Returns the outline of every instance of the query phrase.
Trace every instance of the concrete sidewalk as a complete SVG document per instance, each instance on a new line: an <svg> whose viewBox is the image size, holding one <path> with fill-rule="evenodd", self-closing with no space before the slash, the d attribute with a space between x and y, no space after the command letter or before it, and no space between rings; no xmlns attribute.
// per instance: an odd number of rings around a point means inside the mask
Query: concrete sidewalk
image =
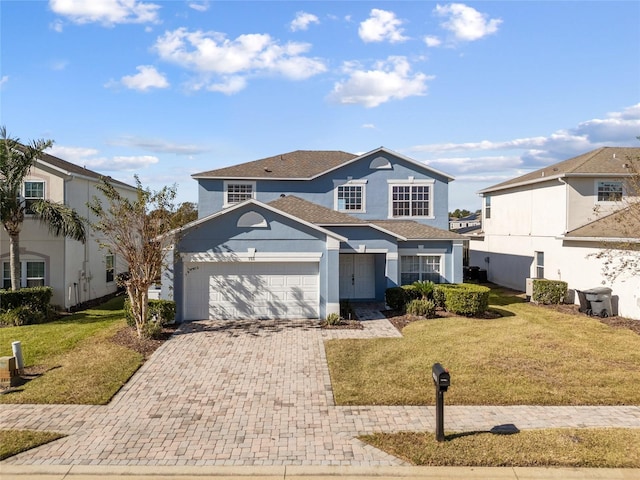
<svg viewBox="0 0 640 480"><path fill-rule="evenodd" d="M480 467L332 467L312 466L215 467L159 467L77 466L19 466L1 465L0 470L0 480L120 480L124 479L147 480L196 480L211 479L215 480L230 479L265 480L328 480L332 479L353 480L371 479L380 480L454 480L461 479L476 480L480 479L511 480L640 480L640 469L584 469L562 468Z"/></svg>

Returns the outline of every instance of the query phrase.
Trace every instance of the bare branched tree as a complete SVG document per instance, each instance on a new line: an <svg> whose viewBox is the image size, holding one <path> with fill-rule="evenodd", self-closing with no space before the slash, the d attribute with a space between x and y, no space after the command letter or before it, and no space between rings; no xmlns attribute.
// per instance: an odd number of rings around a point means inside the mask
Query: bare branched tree
<svg viewBox="0 0 640 480"><path fill-rule="evenodd" d="M97 219L91 226L104 237L100 246L115 254L128 265L129 273L122 281L129 298L138 336L142 337L147 334L147 308L149 287L160 277L164 264L164 252L171 238L163 236L171 227L170 221L174 213L175 186L165 187L157 193L143 187L136 175L136 199L131 200L120 193L110 182L108 178L103 178L97 188L104 196L104 201L95 196L88 206Z"/></svg>

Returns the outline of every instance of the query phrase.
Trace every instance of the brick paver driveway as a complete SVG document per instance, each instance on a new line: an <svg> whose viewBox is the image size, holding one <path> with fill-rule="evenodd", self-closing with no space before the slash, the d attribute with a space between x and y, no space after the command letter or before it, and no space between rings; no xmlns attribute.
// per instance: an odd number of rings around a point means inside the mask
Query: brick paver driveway
<svg viewBox="0 0 640 480"><path fill-rule="evenodd" d="M399 336L398 332L385 320L371 319L364 330L321 330L315 321L222 322L204 321L185 324L173 338L162 346L107 406L41 405L3 405L0 417L2 428L46 429L67 433L68 437L6 460L13 464L201 465L401 465L401 461L355 439L358 434L377 431L434 430L433 407L335 407L323 344L324 339L334 336ZM614 407L606 416L584 407L447 407L447 430L488 429L498 424L514 423L522 429L549 425L576 426L620 424L640 427L640 407Z"/></svg>

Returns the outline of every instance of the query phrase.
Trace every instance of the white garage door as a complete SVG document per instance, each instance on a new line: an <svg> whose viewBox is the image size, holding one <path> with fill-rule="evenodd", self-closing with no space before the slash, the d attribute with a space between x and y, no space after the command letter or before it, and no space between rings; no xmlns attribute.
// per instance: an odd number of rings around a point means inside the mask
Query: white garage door
<svg viewBox="0 0 640 480"><path fill-rule="evenodd" d="M319 294L318 263L207 262L185 263L185 309L184 316L185 320L211 319L248 319L291 318L318 318L319 306Z"/></svg>

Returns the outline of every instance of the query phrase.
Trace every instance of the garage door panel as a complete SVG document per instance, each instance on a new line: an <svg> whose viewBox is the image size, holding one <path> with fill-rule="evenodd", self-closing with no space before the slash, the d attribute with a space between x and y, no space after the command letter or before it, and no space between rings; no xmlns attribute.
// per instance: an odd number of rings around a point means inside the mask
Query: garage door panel
<svg viewBox="0 0 640 480"><path fill-rule="evenodd" d="M188 265L185 269L185 320L213 318L225 319L244 318L317 318L319 309L319 280L317 263L295 263L204 262Z"/></svg>

